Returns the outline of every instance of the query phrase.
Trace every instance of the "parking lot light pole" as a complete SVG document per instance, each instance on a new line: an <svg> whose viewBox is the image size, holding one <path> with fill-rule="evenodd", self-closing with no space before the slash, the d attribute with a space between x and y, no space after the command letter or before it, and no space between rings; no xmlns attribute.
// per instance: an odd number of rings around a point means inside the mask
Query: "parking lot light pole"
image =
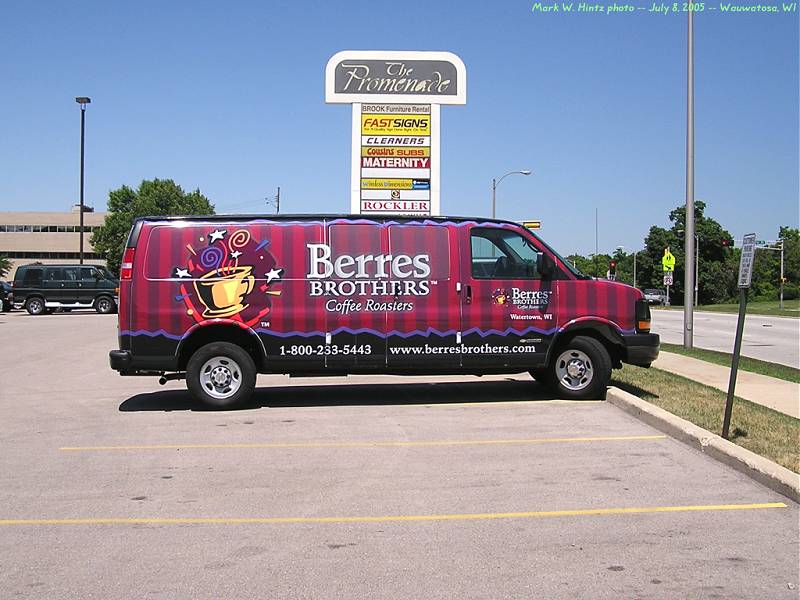
<svg viewBox="0 0 800 600"><path fill-rule="evenodd" d="M492 219L496 219L496 188L502 180L506 177L510 175L516 174L520 174L526 176L531 175L531 170L521 170L517 171L512 171L504 175L498 179L492 178Z"/></svg>
<svg viewBox="0 0 800 600"><path fill-rule="evenodd" d="M79 260L80 264L84 264L84 152L85 130L85 113L86 105L92 101L89 97L76 97L75 100L81 106L81 127L80 150L80 195L79 238Z"/></svg>

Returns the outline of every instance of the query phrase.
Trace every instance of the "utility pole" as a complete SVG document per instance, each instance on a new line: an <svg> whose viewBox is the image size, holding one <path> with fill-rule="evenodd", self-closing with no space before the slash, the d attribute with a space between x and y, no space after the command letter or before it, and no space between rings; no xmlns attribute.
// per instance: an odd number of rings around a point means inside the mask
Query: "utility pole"
<svg viewBox="0 0 800 600"><path fill-rule="evenodd" d="M684 348L693 348L693 294L695 286L693 269L688 264L695 252L694 245L695 241L694 186L694 90L693 61L693 11L690 3L688 14L687 41L687 103L686 166L685 245L684 255L685 259L684 302L684 329L683 334Z"/></svg>
<svg viewBox="0 0 800 600"><path fill-rule="evenodd" d="M268 197L264 199L267 206L275 206L276 210L276 215L280 213L280 185L277 188L277 194L272 199L268 198Z"/></svg>
<svg viewBox="0 0 800 600"><path fill-rule="evenodd" d="M636 288L637 286L637 252L639 251L634 250L633 276L633 287Z"/></svg>

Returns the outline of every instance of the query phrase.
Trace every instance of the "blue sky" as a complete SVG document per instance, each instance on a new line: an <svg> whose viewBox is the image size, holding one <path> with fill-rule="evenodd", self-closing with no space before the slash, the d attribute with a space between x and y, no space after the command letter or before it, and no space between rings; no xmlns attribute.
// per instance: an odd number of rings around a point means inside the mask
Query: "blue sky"
<svg viewBox="0 0 800 600"><path fill-rule="evenodd" d="M620 246L639 249L651 224L668 225L667 212L684 201L686 14L534 14L530 2L274 2L24 2L6 3L0 10L0 76L4 106L0 114L0 210L66 210L78 199L79 111L73 97L86 94L94 100L87 110L86 201L102 211L109 189L155 177L171 178L187 189L200 188L222 212L264 211L263 199L281 185L284 212L344 212L349 211L350 107L324 104L324 63L342 49L443 50L458 53L466 64L469 81L467 105L442 108L442 212L447 214L487 216L491 209L491 179L514 169L532 169L533 177L509 176L498 189L498 216L511 219L540 218L543 236L562 252L594 252L594 208L600 208L600 252ZM798 227L798 13L732 14L718 11L695 15L696 129L696 197L708 203L707 212L738 237L751 231L772 239L781 223Z"/></svg>

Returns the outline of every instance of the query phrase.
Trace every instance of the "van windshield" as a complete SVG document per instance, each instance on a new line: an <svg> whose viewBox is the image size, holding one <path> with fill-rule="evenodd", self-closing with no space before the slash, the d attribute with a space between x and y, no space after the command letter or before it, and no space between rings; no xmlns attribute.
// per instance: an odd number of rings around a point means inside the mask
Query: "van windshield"
<svg viewBox="0 0 800 600"><path fill-rule="evenodd" d="M591 276L584 274L570 262L563 257L559 253L532 231L529 229L527 230L544 246L555 256L559 259L562 264L566 266L569 271L579 279L583 279L587 280L592 278Z"/></svg>

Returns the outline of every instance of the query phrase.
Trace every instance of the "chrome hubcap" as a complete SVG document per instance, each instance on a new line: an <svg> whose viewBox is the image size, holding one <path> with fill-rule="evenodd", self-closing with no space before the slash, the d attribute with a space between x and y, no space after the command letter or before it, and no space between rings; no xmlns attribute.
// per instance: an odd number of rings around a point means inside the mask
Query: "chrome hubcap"
<svg viewBox="0 0 800 600"><path fill-rule="evenodd" d="M218 399L226 399L234 395L241 388L242 376L240 367L233 359L223 356L210 358L202 367L200 373L200 380L201 384L207 393L211 396Z"/></svg>
<svg viewBox="0 0 800 600"><path fill-rule="evenodd" d="M578 391L587 387L591 382L593 378L593 366L591 361L585 353L579 350L572 349L564 352L559 356L556 362L556 375L560 383L566 388L572 391Z"/></svg>

